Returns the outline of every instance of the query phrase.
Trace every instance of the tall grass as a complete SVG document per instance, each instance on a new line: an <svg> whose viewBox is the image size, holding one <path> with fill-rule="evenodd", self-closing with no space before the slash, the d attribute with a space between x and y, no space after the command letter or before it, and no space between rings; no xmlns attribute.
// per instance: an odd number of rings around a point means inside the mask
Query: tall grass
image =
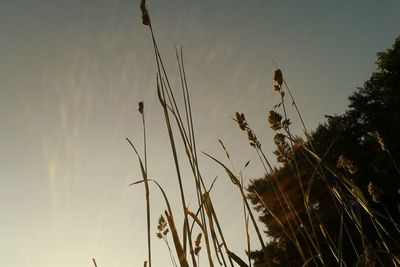
<svg viewBox="0 0 400 267"><path fill-rule="evenodd" d="M334 141L321 156L315 151L310 134L306 127L295 99L281 72L278 68L273 77L275 90L281 100L268 114L268 122L275 133L275 142L278 148L279 156L289 164L301 193L294 199L285 188L285 184L278 176L277 169L272 166L256 134L247 122L244 114L237 112L234 119L242 131L246 133L250 146L254 149L265 172L269 178L273 197L278 204L272 206L266 197L250 187L250 192L276 222L283 234L282 239L272 241L282 242L282 251L287 244L294 246L301 258L303 266L327 266L328 262L327 258L333 257L338 266L349 266L344 255L343 241L350 242L356 256L362 266L384 266L388 262L380 258L381 254L390 259L392 266L400 266L400 259L391 245L398 245L399 240L391 240L386 228L389 221L399 232L399 226L389 214L382 214L372 208L362 190L347 176L324 160L329 153ZM196 145L196 136L182 49L175 49L181 85L180 89L183 106L178 105L178 91L172 87L160 53L145 0L141 0L142 23L149 29L153 46L155 62L157 67L156 84L158 99L163 111L164 119L174 163L183 217L177 218L163 189L157 182L148 178L146 133L144 107L142 102L139 103L139 111L142 117L144 157L140 155L131 141L127 138L138 158L143 179L130 185L144 183L147 212L147 228L148 256L143 265L151 267L151 235L155 234L165 242L171 258L171 265L180 267L200 266L200 253L204 253L207 260L202 266L253 266L250 258L242 259L233 252L226 240L224 229L220 223L210 193L214 184L209 185L204 181L198 159L199 155ZM247 240L246 250L250 254L250 241L249 228L253 226L263 254L260 259L254 266L276 266L280 264L273 256L268 254L268 243L257 225L243 182L242 171L237 172L233 166L229 167L211 155L203 153L210 159L210 163L222 168L240 193L243 204L243 227ZM319 216L310 200L310 193L317 178L324 182L335 211L341 217L337 233L329 232L325 221ZM159 220L157 232L152 232L150 226L150 192L149 183L154 183L160 190L165 200L166 210ZM187 203L181 168L182 157L186 158L191 169L192 183L197 199L197 212L189 211ZM305 141L292 133L290 119L288 118L286 92L289 93L290 101L294 107L307 140ZM371 241L367 239L361 218L366 216L374 227L380 243L379 250L375 249ZM300 163L296 157L300 154L306 158L307 162L313 169L313 175L306 180L300 173ZM342 158L342 167L352 172L351 161ZM328 175L337 178L337 186L333 187L328 180ZM177 146L178 142L183 143L184 155L180 155ZM220 142L229 162L231 156L224 144ZM301 199L304 210L300 215L297 200ZM331 255L322 252L321 245L328 246ZM183 229L177 229L176 221L182 221ZM356 228L358 236L351 234L350 228ZM357 247L356 242L361 239L364 248ZM173 247L168 240L168 235L172 235ZM386 150L391 160L395 163L388 149ZM198 228L200 234L195 234L194 228ZM370 191L375 192L372 184Z"/></svg>

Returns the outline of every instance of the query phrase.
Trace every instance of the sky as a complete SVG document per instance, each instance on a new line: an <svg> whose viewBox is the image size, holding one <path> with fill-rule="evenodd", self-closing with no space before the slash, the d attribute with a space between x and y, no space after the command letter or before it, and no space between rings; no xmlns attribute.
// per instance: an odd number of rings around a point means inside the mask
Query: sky
<svg viewBox="0 0 400 267"><path fill-rule="evenodd" d="M130 137L143 154L141 119L137 111L137 103L144 100L147 129L149 175L163 186L178 216L180 207L177 182L161 107L157 100L155 85L156 69L149 29L141 24L139 1L72 0L68 1L32 0L2 0L0 7L0 265L11 267L75 267L92 266L91 258L95 258L100 266L142 266L146 256L146 228L144 190L143 185L127 186L141 177L137 158L124 137ZM239 169L250 159L250 164L244 173L246 181L263 176L263 169L245 136L231 119L237 111L245 113L249 123L256 132L272 162L273 134L266 122L266 114L279 100L273 89L272 75L277 63L292 91L308 128L312 130L324 119L324 114L343 114L348 104L347 97L366 81L375 69L376 53L390 47L400 32L398 17L400 2L396 0L376 1L281 1L259 0L244 1L230 0L149 0L148 5L155 32L173 87L180 90L174 47L182 45L192 102L199 151L206 151L227 163L217 141L221 138L229 150L235 167ZM220 168L204 156L200 156L200 166L208 185L218 175L212 196L229 244L237 255L244 255L245 239L240 195ZM159 192L152 186L153 266L165 266L169 259L167 247L154 236L158 218L165 208ZM186 162L181 158L189 207L196 210L196 200L190 190L193 185ZM295 114L290 112L294 132L301 134Z"/></svg>

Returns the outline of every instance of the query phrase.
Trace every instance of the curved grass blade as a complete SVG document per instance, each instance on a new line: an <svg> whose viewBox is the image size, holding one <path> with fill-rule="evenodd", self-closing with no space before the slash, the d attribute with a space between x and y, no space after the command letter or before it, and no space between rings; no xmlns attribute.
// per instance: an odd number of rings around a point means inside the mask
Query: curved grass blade
<svg viewBox="0 0 400 267"><path fill-rule="evenodd" d="M151 242L150 231L151 233L150 224L150 193L147 178L147 169L143 163L141 158L137 150L129 138L126 137L126 139L129 143L135 152L137 156L139 161L142 174L142 177L144 181L145 187L146 208L147 222L147 233L148 257L149 267L151 267ZM143 124L144 122L144 116L143 118Z"/></svg>
<svg viewBox="0 0 400 267"><path fill-rule="evenodd" d="M189 265L186 259L186 255L184 252L178 233L176 228L172 211L170 204L165 192L161 186L157 181L150 179L146 179L148 180L142 180L131 183L129 186L138 184L142 183L151 182L155 183L160 190L167 206L167 211L165 211L165 214L170 228L174 243L176 252L180 263L181 267L189 267Z"/></svg>
<svg viewBox="0 0 400 267"><path fill-rule="evenodd" d="M228 175L234 185L239 186L240 184L240 183L236 176L231 172L229 168L228 168L222 163L218 160L210 155L204 152L202 153L204 154L215 161L216 162L224 168Z"/></svg>
<svg viewBox="0 0 400 267"><path fill-rule="evenodd" d="M229 256L230 257L241 267L249 267L243 260L234 253L230 251L227 251L227 252Z"/></svg>

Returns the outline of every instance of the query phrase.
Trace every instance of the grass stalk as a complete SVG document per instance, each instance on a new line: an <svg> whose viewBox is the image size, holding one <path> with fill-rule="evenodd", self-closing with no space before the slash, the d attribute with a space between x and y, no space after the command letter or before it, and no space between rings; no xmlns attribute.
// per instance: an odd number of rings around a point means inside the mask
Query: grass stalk
<svg viewBox="0 0 400 267"><path fill-rule="evenodd" d="M150 218L150 192L148 184L148 178L146 169L147 163L147 159L145 159L145 164L144 166L141 158L137 150L129 138L126 137L126 139L131 146L135 152L137 156L139 161L143 179L145 187L146 210L147 233L147 239L148 257L148 261L149 267L151 267L151 237ZM142 113L143 121L143 125L144 123L144 117ZM146 144L143 145L146 147Z"/></svg>

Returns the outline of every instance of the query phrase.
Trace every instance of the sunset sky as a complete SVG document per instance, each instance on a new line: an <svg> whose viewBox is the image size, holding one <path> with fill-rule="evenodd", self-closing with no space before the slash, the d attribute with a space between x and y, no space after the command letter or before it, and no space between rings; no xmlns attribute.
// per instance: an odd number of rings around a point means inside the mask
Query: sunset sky
<svg viewBox="0 0 400 267"><path fill-rule="evenodd" d="M124 137L130 137L142 153L142 126L136 103L144 100L148 138L149 176L163 185L179 217L178 187L165 125L155 89L156 69L149 29L141 24L138 0L50 0L1 0L0 6L0 266L15 267L76 267L93 266L91 258L95 257L100 267L123 267L142 266L147 257L144 185L127 186L141 177L140 169L135 155ZM294 94L307 126L312 130L324 119L324 115L344 112L348 103L347 97L367 80L375 68L376 53L389 48L400 33L400 0L360 1L184 0L147 0L153 27L173 85L180 91L174 46L183 46L196 127L198 150L207 152L226 162L217 140L222 139L229 150L236 168L251 160L250 167L245 171L246 180L263 176L263 169L245 136L231 119L236 111L243 112L273 162L273 134L266 122L266 114L279 100L273 89L272 77L275 60ZM201 154L200 163L206 183L210 184L215 176L219 176L212 194L227 239L235 253L242 255L245 248L242 209L239 194L221 168ZM169 266L168 248L154 236L158 218L165 208L159 192L152 186L153 266ZM186 188L193 186L186 161L182 158ZM187 199L191 209L196 209L196 198L189 194ZM301 134L295 114L291 111L295 132Z"/></svg>

